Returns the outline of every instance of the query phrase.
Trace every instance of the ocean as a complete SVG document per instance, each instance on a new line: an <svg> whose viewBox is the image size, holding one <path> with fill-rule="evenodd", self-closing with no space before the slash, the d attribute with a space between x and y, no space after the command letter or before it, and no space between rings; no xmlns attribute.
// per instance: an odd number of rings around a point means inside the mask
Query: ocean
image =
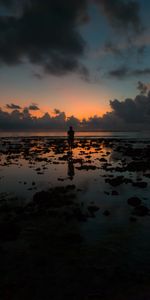
<svg viewBox="0 0 150 300"><path fill-rule="evenodd" d="M78 138L96 138L100 137L107 138L136 139L140 140L148 139L149 141L150 137L150 131L82 131L78 132L79 131L75 132L75 137ZM7 131L0 131L0 137L43 137L62 138L66 138L67 136L67 132L63 131L40 131L36 132L28 131L11 131L13 132Z"/></svg>

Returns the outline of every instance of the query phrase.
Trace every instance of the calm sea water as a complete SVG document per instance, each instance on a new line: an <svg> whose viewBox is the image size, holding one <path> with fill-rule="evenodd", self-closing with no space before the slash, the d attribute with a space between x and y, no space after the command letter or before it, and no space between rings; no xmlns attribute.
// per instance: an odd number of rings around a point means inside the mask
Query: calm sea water
<svg viewBox="0 0 150 300"><path fill-rule="evenodd" d="M77 204L81 204L84 212L87 213L87 207L94 204L100 209L96 213L95 218L91 217L87 222L82 222L78 225L78 229L86 244L93 249L102 249L102 254L97 254L98 260L103 254L104 267L110 272L116 272L118 269L121 275L123 272L123 281L127 280L128 284L132 284L132 278L147 279L150 273L150 241L149 237L150 227L150 216L138 217L135 222L131 222L133 207L128 204L128 199L132 197L137 197L141 199L143 205L150 208L150 177L145 177L143 172L129 172L128 170L120 171L124 158L117 148L127 146L138 148L141 147L150 147L150 134L137 132L86 132L75 133L79 138L75 140L73 150L69 152L67 140L57 140L57 137L66 137L66 132L60 132L38 133L37 135L42 137L31 137L34 133L19 133L2 133L0 140L0 206L9 203L13 207L24 206L32 200L35 193L48 190L57 187L71 185L75 185L76 189L75 196L75 200ZM106 179L117 176L123 176L130 180L128 184L124 183L115 187L111 186ZM131 182L145 181L147 184L146 188L141 188L133 185ZM96 137L106 137L106 139L93 139ZM104 214L106 211L110 212L109 217ZM108 142L108 137L116 139ZM127 162L130 162L131 157L126 157ZM86 136L91 138L86 138L86 141L81 138ZM144 144L143 139L149 139ZM104 168L106 163L110 168ZM113 196L114 191L118 193ZM132 138L139 139L136 141Z"/></svg>
<svg viewBox="0 0 150 300"><path fill-rule="evenodd" d="M88 131L84 132L80 131L81 132L75 132L75 137L80 138L84 138L91 137L89 138L100 137L114 138L139 139L150 139L150 131L125 131ZM63 131L50 131L42 132L44 131L38 132L32 132L24 131L17 132L13 131L13 132L0 131L0 137L32 137L39 136L44 137L63 138L67 137L67 132Z"/></svg>

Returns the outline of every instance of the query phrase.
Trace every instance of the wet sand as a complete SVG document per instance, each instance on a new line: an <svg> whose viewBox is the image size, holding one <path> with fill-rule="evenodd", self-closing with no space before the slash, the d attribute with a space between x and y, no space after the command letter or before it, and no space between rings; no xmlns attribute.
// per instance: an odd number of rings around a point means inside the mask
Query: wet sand
<svg viewBox="0 0 150 300"><path fill-rule="evenodd" d="M19 138L1 138L0 143L0 263L1 269L0 292L1 299L9 299L14 300L23 299L86 299L145 300L150 299L150 241L149 237L150 225L150 203L149 199L150 185L150 141L99 138L91 139L76 139L71 151L65 139L54 139L41 137L27 138Z"/></svg>

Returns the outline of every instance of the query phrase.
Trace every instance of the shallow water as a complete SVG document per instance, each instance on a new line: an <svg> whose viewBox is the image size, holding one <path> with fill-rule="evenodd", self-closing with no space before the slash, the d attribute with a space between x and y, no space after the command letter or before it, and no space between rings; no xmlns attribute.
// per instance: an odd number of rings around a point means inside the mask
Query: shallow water
<svg viewBox="0 0 150 300"><path fill-rule="evenodd" d="M31 299L42 299L44 285L44 292L51 294L51 290L56 290L53 299L66 299L61 295L66 295L66 280L70 286L69 297L76 299L101 299L102 292L104 299L111 299L111 295L115 295L113 299L134 299L147 300L144 295L150 295L149 285L150 279L150 241L149 237L150 227L150 218L149 214L142 216L133 214L135 208L127 203L129 197L139 197L143 206L150 208L150 178L144 175L149 175L150 170L130 170L126 167L130 162L145 159L149 162L149 150L150 144L149 140L119 138L97 138L75 139L73 148L70 150L66 139L46 137L12 137L0 139L0 208L5 202L13 206L24 207L31 202L34 194L41 191L60 186L76 185L76 197L74 201L80 205L84 214L88 216L85 222L79 222L74 224L74 220L67 223L59 219L55 221L45 214L38 219L31 217L26 221L19 219L23 224L24 228L20 239L14 244L9 243L5 245L6 249L6 259L9 282L15 281L18 285L16 289L16 299L26 299L29 291ZM107 181L118 176L123 176L130 181L113 186ZM19 287L23 280L30 277L30 284L26 281L25 295ZM73 234L81 236L82 244L70 241ZM98 210L91 215L88 210L89 205L95 205ZM146 182L147 186L143 188L134 185L135 182ZM56 278L49 291L49 276ZM34 282L40 294L32 296L34 288ZM21 257L19 263L17 259L18 252ZM141 150L147 155L143 159ZM66 240L66 231L68 235L68 228L71 228ZM98 298L91 296L98 294ZM51 275L52 265L54 270ZM32 263L34 267L30 270ZM111 195L114 190L115 195ZM130 154L133 150L134 155ZM126 155L123 154L126 149ZM24 289L24 281L22 284ZM59 293L59 285L61 288Z"/></svg>
<svg viewBox="0 0 150 300"><path fill-rule="evenodd" d="M121 166L123 157L116 148L125 144L137 148L148 147L149 143L147 140L146 144L138 141L119 140L115 139L110 140L100 139L93 140L89 139L83 140L75 140L73 150L69 152L67 140L55 140L48 137L35 137L29 138L1 138L0 149L0 200L17 198L20 204L23 205L32 200L33 195L39 191L48 189L57 186L65 186L69 184L75 184L77 188L81 190L79 196L79 200L87 204L93 201L103 210L110 209L113 216L109 218L119 223L124 222L130 209L127 204L128 197L137 196L142 197L144 203L149 203L149 178L144 177L144 181L148 183L148 186L144 189L132 186L131 182L114 187L104 181L107 177L123 176L134 181L143 179L143 172L118 171L111 169ZM117 189L118 196L111 196L112 191ZM99 222L105 222L106 218L102 217ZM107 169L103 168L106 164L110 164ZM132 160L128 156L127 161Z"/></svg>

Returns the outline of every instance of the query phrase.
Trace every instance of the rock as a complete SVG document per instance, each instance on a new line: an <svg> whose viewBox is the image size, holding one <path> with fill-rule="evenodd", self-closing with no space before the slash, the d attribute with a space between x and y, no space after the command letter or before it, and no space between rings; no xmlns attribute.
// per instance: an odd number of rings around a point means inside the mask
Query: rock
<svg viewBox="0 0 150 300"><path fill-rule="evenodd" d="M85 158L91 158L93 156L89 155L86 155Z"/></svg>
<svg viewBox="0 0 150 300"><path fill-rule="evenodd" d="M113 190L112 193L112 195L119 195L119 193L117 191Z"/></svg>
<svg viewBox="0 0 150 300"><path fill-rule="evenodd" d="M107 195L110 195L110 193L106 191L103 192Z"/></svg>
<svg viewBox="0 0 150 300"><path fill-rule="evenodd" d="M140 171L145 171L150 169L150 161L145 161L141 160L143 161L133 161L128 164L126 168L128 171L133 171L131 172Z"/></svg>
<svg viewBox="0 0 150 300"><path fill-rule="evenodd" d="M20 229L19 225L13 222L10 222L6 223L0 223L0 240L5 241L12 241L17 239L20 233Z"/></svg>
<svg viewBox="0 0 150 300"><path fill-rule="evenodd" d="M77 187L73 184L71 185L67 185L66 188L68 190L75 190L76 188Z"/></svg>
<svg viewBox="0 0 150 300"><path fill-rule="evenodd" d="M150 173L147 173L143 175L146 176L144 177L150 178Z"/></svg>
<svg viewBox="0 0 150 300"><path fill-rule="evenodd" d="M80 170L84 170L88 171L91 170L95 170L99 168L94 165L83 165L79 167L76 167L76 169Z"/></svg>
<svg viewBox="0 0 150 300"><path fill-rule="evenodd" d="M136 222L137 220L137 218L131 216L129 219L131 222Z"/></svg>
<svg viewBox="0 0 150 300"><path fill-rule="evenodd" d="M89 205L88 207L88 211L92 214L99 210L99 209L100 208L95 205Z"/></svg>
<svg viewBox="0 0 150 300"><path fill-rule="evenodd" d="M103 215L108 216L110 215L110 211L109 210L105 210L103 213Z"/></svg>
<svg viewBox="0 0 150 300"><path fill-rule="evenodd" d="M100 158L99 161L102 162L107 162L107 159L104 158Z"/></svg>
<svg viewBox="0 0 150 300"><path fill-rule="evenodd" d="M147 186L147 182L141 182L137 181L139 182L133 182L132 185L140 188L146 188Z"/></svg>
<svg viewBox="0 0 150 300"><path fill-rule="evenodd" d="M133 212L134 215L139 216L144 216L149 215L149 210L146 206L142 205L135 207L134 211Z"/></svg>
<svg viewBox="0 0 150 300"><path fill-rule="evenodd" d="M75 189L75 185L69 185L65 187L63 186L56 187L48 191L44 191L38 192L33 196L33 202L35 205L36 203L40 210L42 207L43 209L52 208L58 208L69 205L72 205L73 201L74 198L75 200L76 194L72 193L69 192L71 192Z"/></svg>
<svg viewBox="0 0 150 300"><path fill-rule="evenodd" d="M45 191L43 191L36 193L33 197L33 201L38 204L41 204L46 201L50 201L50 193Z"/></svg>
<svg viewBox="0 0 150 300"><path fill-rule="evenodd" d="M124 177L122 176L118 176L118 177L110 179L110 178L105 179L105 183L106 182L113 186L117 186L123 183L124 181Z"/></svg>
<svg viewBox="0 0 150 300"><path fill-rule="evenodd" d="M124 182L125 184L132 183L132 180L128 178L124 178Z"/></svg>
<svg viewBox="0 0 150 300"><path fill-rule="evenodd" d="M37 168L34 170L38 171L41 171L41 168Z"/></svg>
<svg viewBox="0 0 150 300"><path fill-rule="evenodd" d="M141 204L141 200L137 197L132 197L128 199L128 204L135 207Z"/></svg>
<svg viewBox="0 0 150 300"><path fill-rule="evenodd" d="M86 222L87 221L87 217L82 211L80 207L77 207L73 209L73 216L80 222Z"/></svg>

